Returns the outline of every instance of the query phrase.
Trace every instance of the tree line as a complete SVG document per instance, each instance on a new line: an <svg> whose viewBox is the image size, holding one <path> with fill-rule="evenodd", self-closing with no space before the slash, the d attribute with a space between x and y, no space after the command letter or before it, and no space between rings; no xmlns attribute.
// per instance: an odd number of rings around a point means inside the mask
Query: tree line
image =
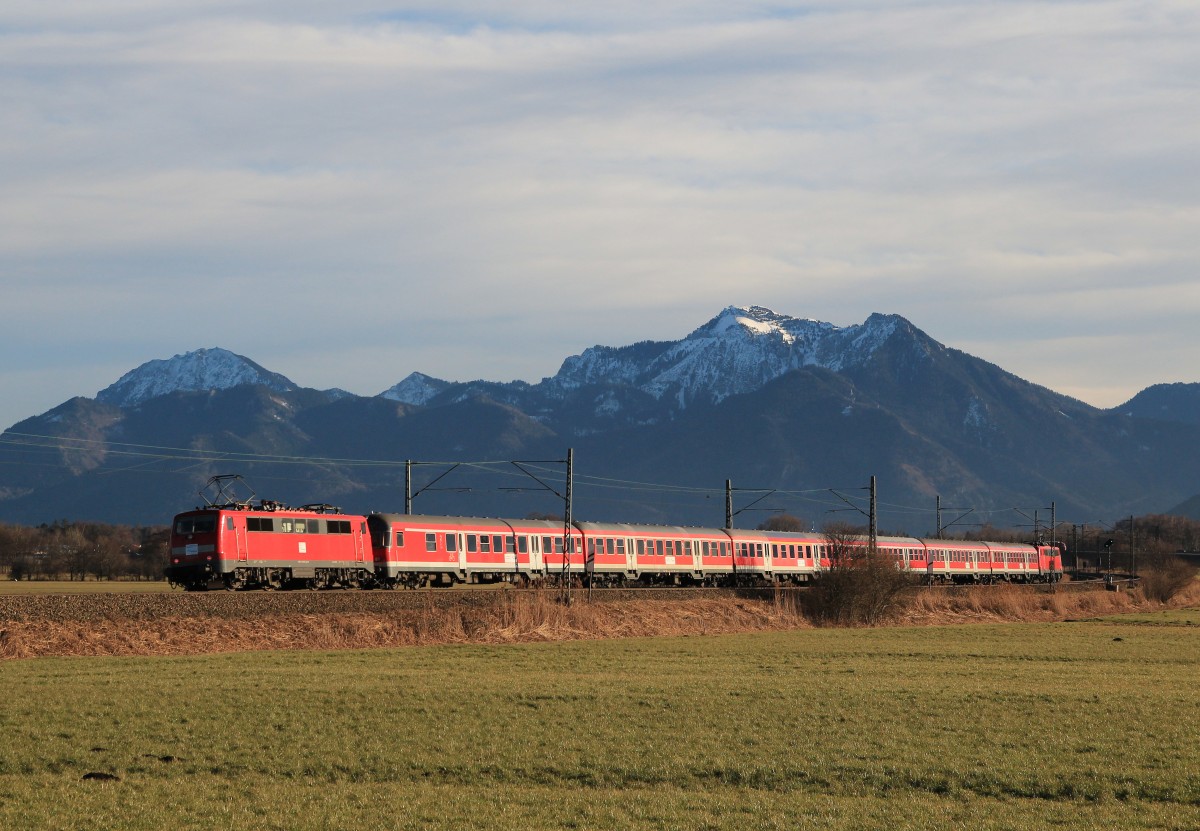
<svg viewBox="0 0 1200 831"><path fill-rule="evenodd" d="M35 527L0 524L0 575L13 580L162 580L168 559L170 529L165 527L136 527L60 520Z"/></svg>

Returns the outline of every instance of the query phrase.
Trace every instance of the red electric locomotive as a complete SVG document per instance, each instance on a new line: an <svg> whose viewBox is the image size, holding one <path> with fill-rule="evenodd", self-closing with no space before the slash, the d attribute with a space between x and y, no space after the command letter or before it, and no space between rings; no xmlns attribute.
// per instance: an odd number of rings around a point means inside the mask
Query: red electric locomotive
<svg viewBox="0 0 1200 831"><path fill-rule="evenodd" d="M166 570L168 581L192 590L220 587L229 588L282 588L292 585L312 587L363 587L374 582L374 564L366 517L345 515L328 505L307 505L295 510L266 500L257 504L236 503L200 509L176 516L172 528L170 563Z"/></svg>

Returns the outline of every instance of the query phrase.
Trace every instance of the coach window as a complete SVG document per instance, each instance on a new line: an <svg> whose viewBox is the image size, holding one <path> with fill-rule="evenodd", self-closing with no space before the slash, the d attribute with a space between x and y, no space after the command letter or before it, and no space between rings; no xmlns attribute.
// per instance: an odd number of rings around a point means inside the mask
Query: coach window
<svg viewBox="0 0 1200 831"><path fill-rule="evenodd" d="M477 545L477 535L473 534L468 534L466 537L466 549L468 553L474 553L478 550Z"/></svg>
<svg viewBox="0 0 1200 831"><path fill-rule="evenodd" d="M518 539L518 552L524 554L529 553L529 546L530 538L526 536L520 536Z"/></svg>
<svg viewBox="0 0 1200 831"><path fill-rule="evenodd" d="M479 537L480 553L491 553L491 539L489 535L480 535Z"/></svg>
<svg viewBox="0 0 1200 831"><path fill-rule="evenodd" d="M453 553L457 551L457 535L453 533L445 533L445 545L447 551Z"/></svg>
<svg viewBox="0 0 1200 831"><path fill-rule="evenodd" d="M622 538L618 538L616 541L616 555L623 557L625 554L625 540Z"/></svg>
<svg viewBox="0 0 1200 831"><path fill-rule="evenodd" d="M505 543L505 549L507 553L512 554L516 553L516 538L512 535L504 537Z"/></svg>
<svg viewBox="0 0 1200 831"><path fill-rule="evenodd" d="M403 548L405 544L404 533L403 531L395 531L395 547L399 548Z"/></svg>
<svg viewBox="0 0 1200 831"><path fill-rule="evenodd" d="M646 541L643 539L638 539L636 542L636 550L638 556L644 556L646 552Z"/></svg>
<svg viewBox="0 0 1200 831"><path fill-rule="evenodd" d="M437 550L437 537L436 533L426 533L425 538L426 552L433 552Z"/></svg>

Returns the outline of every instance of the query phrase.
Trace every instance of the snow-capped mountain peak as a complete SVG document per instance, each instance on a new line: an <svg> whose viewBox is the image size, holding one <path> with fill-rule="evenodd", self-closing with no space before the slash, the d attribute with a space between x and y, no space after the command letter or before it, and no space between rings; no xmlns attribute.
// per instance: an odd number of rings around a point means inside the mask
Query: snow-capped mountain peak
<svg viewBox="0 0 1200 831"><path fill-rule="evenodd" d="M812 324L816 321L801 320L776 313L769 309L759 306L740 307L730 306L725 309L715 318L689 335L690 339L733 334L740 336L774 336L789 344L795 340L794 328L796 324Z"/></svg>
<svg viewBox="0 0 1200 831"><path fill-rule="evenodd" d="M450 382L445 381L414 371L399 383L379 394L383 398L413 405L424 405L450 386Z"/></svg>
<svg viewBox="0 0 1200 831"><path fill-rule="evenodd" d="M279 392L293 391L297 386L284 376L270 372L249 359L220 348L207 348L193 351L164 360L151 360L127 373L114 383L97 394L97 400L120 407L130 407L160 396L179 391L189 392L227 389L246 384L262 385Z"/></svg>
<svg viewBox="0 0 1200 831"><path fill-rule="evenodd" d="M783 315L761 306L730 306L679 341L668 343L644 343L622 348L596 346L566 360L558 374L548 381L565 391L596 382L631 384L659 399L669 398L683 408L696 401L719 401L733 395L752 391L788 371L811 365L839 372L865 362L906 323L901 317L875 314L861 325L842 327L829 323Z"/></svg>

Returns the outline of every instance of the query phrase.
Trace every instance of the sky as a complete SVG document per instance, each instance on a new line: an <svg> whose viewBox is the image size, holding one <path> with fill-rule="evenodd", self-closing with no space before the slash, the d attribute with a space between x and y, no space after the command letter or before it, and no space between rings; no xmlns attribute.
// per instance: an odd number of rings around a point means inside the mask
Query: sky
<svg viewBox="0 0 1200 831"><path fill-rule="evenodd" d="M434 3L290 0L6 0L0 21L0 429L80 395L90 397L139 364L208 346L233 350L302 385L376 395L416 370L448 380L539 380L586 347L681 338L729 305L764 305L780 313L851 326L874 312L902 315L935 339L1094 406L1114 407L1152 383L1200 381L1200 5L1188 2L919 0L808 2L610 0L603 4L445 0Z"/></svg>

